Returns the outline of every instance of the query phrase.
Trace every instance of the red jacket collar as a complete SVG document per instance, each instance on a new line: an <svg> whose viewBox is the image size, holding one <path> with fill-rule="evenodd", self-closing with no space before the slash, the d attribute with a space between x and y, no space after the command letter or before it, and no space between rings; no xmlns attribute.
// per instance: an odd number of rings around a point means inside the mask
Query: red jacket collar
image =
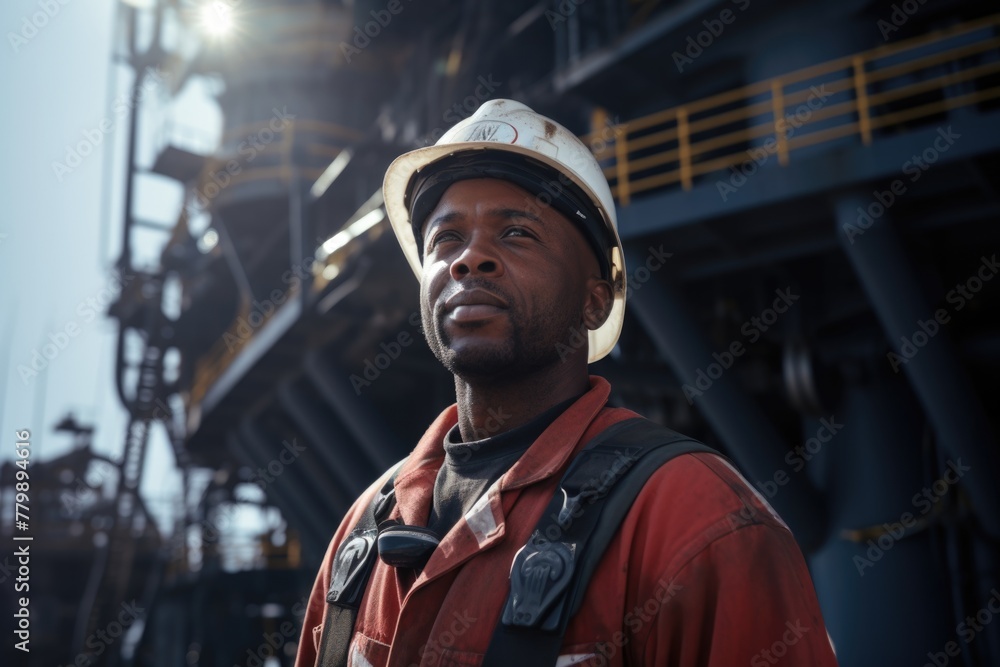
<svg viewBox="0 0 1000 667"><path fill-rule="evenodd" d="M567 447L567 443L578 443L584 432L605 405L610 393L610 384L603 378L591 375L589 379L591 388L554 421L499 481L499 491L507 491L533 484L550 477L563 467L575 448ZM457 404L453 404L444 410L431 425L420 440L400 472L395 483L397 509L392 514L408 525L426 525L432 503L434 482L445 455L443 445L445 436L458 420Z"/></svg>

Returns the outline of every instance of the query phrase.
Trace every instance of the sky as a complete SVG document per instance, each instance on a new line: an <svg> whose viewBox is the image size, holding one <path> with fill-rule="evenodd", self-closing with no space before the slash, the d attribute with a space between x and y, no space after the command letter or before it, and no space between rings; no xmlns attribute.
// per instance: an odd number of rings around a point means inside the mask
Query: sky
<svg viewBox="0 0 1000 667"><path fill-rule="evenodd" d="M0 462L14 457L16 430L30 429L32 458L38 462L64 453L72 447L68 435L53 432L53 424L71 411L80 422L95 426L94 449L118 461L121 457L127 416L114 390L113 377L117 323L103 315L119 284L111 268L120 250L124 188L124 154L128 116L129 68L111 65L113 16L117 5L113 0L6 0L0 4L0 83L5 91L0 109L0 135L5 149L0 164L4 204L0 230ZM163 428L156 426L151 441L141 490L162 527L169 517L180 483ZM180 187L147 178L139 185L136 215L173 224L180 209ZM148 164L153 154L151 137L158 136L175 108L166 104L153 104L160 110L139 115L145 139L139 157ZM186 111L189 117L214 119L212 103L195 93ZM162 240L152 233L139 244L139 257L154 257Z"/></svg>

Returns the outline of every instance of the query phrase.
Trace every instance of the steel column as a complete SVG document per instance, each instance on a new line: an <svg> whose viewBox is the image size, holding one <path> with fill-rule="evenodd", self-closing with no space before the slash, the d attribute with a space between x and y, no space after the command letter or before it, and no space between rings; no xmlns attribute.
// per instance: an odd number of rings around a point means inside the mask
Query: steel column
<svg viewBox="0 0 1000 667"><path fill-rule="evenodd" d="M352 387L349 378L346 374L333 372L331 365L318 350L312 350L306 355L305 368L308 377L312 379L323 398L334 408L340 420L357 443L357 453L365 458L379 471L386 470L400 459L409 449L401 446L396 436L385 425L385 418L377 413L366 400L359 397Z"/></svg>
<svg viewBox="0 0 1000 667"><path fill-rule="evenodd" d="M731 374L723 373L697 400L698 406L750 479L771 479L777 471L788 468L783 458L789 450L783 439L752 401L740 388ZM697 371L713 363L712 351L706 342L706 334L697 327L679 292L664 280L651 279L633 294L628 306L640 321L660 353L668 362L682 383L695 384ZM826 531L826 515L823 498L804 475L790 475L788 482L773 499L773 505L792 530L805 551L809 551L819 546L824 540ZM625 245L626 266L638 267L644 264L646 257L632 245Z"/></svg>
<svg viewBox="0 0 1000 667"><path fill-rule="evenodd" d="M304 388L295 383L284 383L278 388L277 397L284 411L317 447L318 462L337 480L341 492L342 500L346 499L347 505L343 507L343 511L347 510L352 502L383 472L368 464L365 459L356 455L357 444L336 420L316 409L309 399Z"/></svg>
<svg viewBox="0 0 1000 667"><path fill-rule="evenodd" d="M961 480L972 498L977 516L991 536L1000 537L1000 495L996 490L996 480L1000 473L996 451L996 441L987 417L944 326L921 349L916 357L901 365L944 448L955 459L961 458L971 469ZM836 234L866 293L893 349L898 351L897 341L920 331L918 322L933 319L935 312L919 289L918 277L886 213L860 234L850 232L859 229L857 209L866 207L871 200L859 195L846 195L836 202Z"/></svg>
<svg viewBox="0 0 1000 667"><path fill-rule="evenodd" d="M292 484L270 485L264 493L281 511L289 525L299 529L304 552L308 553L308 559L315 563L320 563L325 552L326 543L332 536L336 526L329 526L318 520L314 513L315 507L303 493L301 489ZM253 427L244 421L239 428L239 435L230 430L228 444L231 451L255 465L265 465L268 459L266 446L262 449L259 435L255 435Z"/></svg>

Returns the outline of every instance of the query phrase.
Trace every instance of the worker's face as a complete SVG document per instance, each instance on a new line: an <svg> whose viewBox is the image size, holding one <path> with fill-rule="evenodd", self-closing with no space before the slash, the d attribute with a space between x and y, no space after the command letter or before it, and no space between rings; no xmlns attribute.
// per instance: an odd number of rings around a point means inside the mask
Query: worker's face
<svg viewBox="0 0 1000 667"><path fill-rule="evenodd" d="M421 285L421 304L424 329L430 348L449 371L466 379L516 376L562 362L570 348L586 362L587 350L570 347L571 332L598 328L610 311L612 296L610 284L600 278L599 265L581 232L559 213L516 185L495 178L460 181L447 190L422 227L424 258Z"/></svg>

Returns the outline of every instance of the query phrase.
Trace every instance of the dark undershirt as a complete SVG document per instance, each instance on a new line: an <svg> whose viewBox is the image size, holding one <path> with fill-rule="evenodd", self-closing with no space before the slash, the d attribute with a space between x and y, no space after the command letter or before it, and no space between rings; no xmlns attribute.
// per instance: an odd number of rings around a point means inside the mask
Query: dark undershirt
<svg viewBox="0 0 1000 667"><path fill-rule="evenodd" d="M432 506L427 526L442 538L472 507L489 487L513 466L520 457L551 424L560 415L571 405L578 400L578 396L554 406L526 424L496 436L466 443L462 443L458 423L450 429L444 440L445 460L438 472L435 483Z"/></svg>

